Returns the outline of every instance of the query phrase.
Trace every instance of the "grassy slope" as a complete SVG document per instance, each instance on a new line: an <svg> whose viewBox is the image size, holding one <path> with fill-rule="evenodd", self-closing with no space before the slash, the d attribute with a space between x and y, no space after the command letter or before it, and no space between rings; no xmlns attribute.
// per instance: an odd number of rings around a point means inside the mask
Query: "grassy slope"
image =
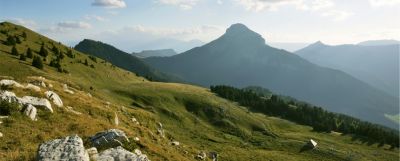
<svg viewBox="0 0 400 161"><path fill-rule="evenodd" d="M54 107L54 114L49 114L44 111L39 111L39 120L35 123L27 118L17 114L0 125L0 131L5 135L0 140L0 160L26 160L33 157L39 144L44 141L76 133L85 138L107 128L119 128L127 132L129 137L139 136L141 140L139 144L130 144L127 148L139 146L153 160L192 160L200 150L219 152L221 160L347 160L398 160L398 150L385 150L387 146L368 145L352 140L350 136L312 132L310 127L297 125L288 121L255 113L249 113L246 109L226 100L217 97L206 89L194 86L182 84L150 82L129 72L116 68L112 68L110 63L96 63L88 61L96 67L91 68L76 62L88 58L84 54L74 51L77 55L76 59L64 58L63 65L71 74L63 74L46 65L43 71L30 66L31 58L25 62L21 61L16 57L8 54L11 48L0 43L0 76L11 76L21 82L26 82L29 76L44 76L54 85L53 89L61 96L66 106L72 106L75 110L83 113L83 115L76 115L68 112L63 108ZM30 46L35 51L39 50L41 41L51 41L24 28L7 23L0 26L0 30L9 30L9 34L27 32L28 40L17 46L19 52L26 51L26 46ZM305 141L312 138L319 142L319 148L309 151L299 152ZM62 92L62 83L66 83L79 90L73 96ZM159 121L163 123L167 135L164 139L156 134L156 123ZM43 94L19 89L14 89L18 96L29 95L43 96ZM118 115L121 124L117 127L113 123L115 111ZM176 140L181 142L181 146L177 147L169 145L169 140ZM142 125L137 125L130 121L131 116L136 117ZM62 51L66 51L65 47L54 42ZM0 41L4 41L7 37L0 33ZM93 94L92 98L86 96L87 91ZM111 102L111 107L105 106L107 101ZM90 90L91 85L95 90Z"/></svg>

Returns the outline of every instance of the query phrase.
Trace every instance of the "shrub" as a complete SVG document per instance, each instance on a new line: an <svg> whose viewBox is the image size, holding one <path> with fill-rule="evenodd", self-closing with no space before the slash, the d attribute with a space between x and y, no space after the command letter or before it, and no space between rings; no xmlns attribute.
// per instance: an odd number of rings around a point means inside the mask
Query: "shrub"
<svg viewBox="0 0 400 161"><path fill-rule="evenodd" d="M32 65L33 66L39 69L43 69L43 63L41 59L38 57L36 56L33 58Z"/></svg>
<svg viewBox="0 0 400 161"><path fill-rule="evenodd" d="M0 115L10 115L19 111L20 109L20 107L18 103L13 102L11 103L5 100L1 100L0 103Z"/></svg>

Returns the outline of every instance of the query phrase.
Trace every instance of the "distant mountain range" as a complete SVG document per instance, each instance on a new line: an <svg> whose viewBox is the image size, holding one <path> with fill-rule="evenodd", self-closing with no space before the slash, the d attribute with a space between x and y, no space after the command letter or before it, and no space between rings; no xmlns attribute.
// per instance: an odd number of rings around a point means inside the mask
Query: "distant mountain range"
<svg viewBox="0 0 400 161"><path fill-rule="evenodd" d="M259 34L252 31L242 24L235 24L227 29L226 33L217 39L200 47L194 48L184 53L169 57L152 57L143 59L157 69L164 72L173 74L188 82L205 86L221 84L230 85L238 87L245 87L251 85L259 86L270 89L280 94L291 96L297 99L321 106L331 111L347 114L373 122L382 124L396 129L398 125L385 118L383 114L396 114L398 111L398 104L397 99L388 94L369 85L341 71L318 66L292 53L271 47L265 44L265 40Z"/></svg>
<svg viewBox="0 0 400 161"><path fill-rule="evenodd" d="M298 43L282 42L267 42L268 45L279 49L283 49L289 51L289 52L293 52L303 48L309 45L311 43Z"/></svg>
<svg viewBox="0 0 400 161"><path fill-rule="evenodd" d="M156 57L163 57L176 55L179 54L172 49L161 49L159 50L144 50L141 52L137 53L133 53L131 54L139 58Z"/></svg>
<svg viewBox="0 0 400 161"><path fill-rule="evenodd" d="M368 46L375 46L390 45L399 45L400 43L400 41L394 40L370 40L368 41L364 41L357 44L357 45Z"/></svg>
<svg viewBox="0 0 400 161"><path fill-rule="evenodd" d="M132 55L118 49L108 44L97 41L86 39L78 43L74 48L78 51L91 55L101 58L108 61L117 66L126 70L134 72L141 76L151 79L159 81L178 81L178 79L170 75L160 72L148 65L140 59Z"/></svg>
<svg viewBox="0 0 400 161"><path fill-rule="evenodd" d="M320 42L315 43L295 52L300 56L318 65L343 71L367 83L396 97L399 97L399 55L400 49L399 44L395 44L396 41L368 41L360 43L361 45L340 45L334 46L326 45Z"/></svg>

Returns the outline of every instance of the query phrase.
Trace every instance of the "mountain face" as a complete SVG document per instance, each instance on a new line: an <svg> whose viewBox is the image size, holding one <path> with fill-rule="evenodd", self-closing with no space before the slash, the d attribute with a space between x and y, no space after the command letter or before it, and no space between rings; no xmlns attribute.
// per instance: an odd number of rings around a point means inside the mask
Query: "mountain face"
<svg viewBox="0 0 400 161"><path fill-rule="evenodd" d="M259 86L270 89L277 93L290 96L300 100L309 102L316 105L322 106L330 111L344 113L373 122L396 128L398 126L384 117L384 113L393 114L398 113L396 99L345 73L340 71L318 66L294 54L268 46L260 35L252 31L242 24L235 24L227 29L226 33L217 39L203 46L195 48L181 54L169 57L155 57L143 59L156 68L164 72L172 73L187 81L204 86L221 84L230 85L238 87L245 87L251 85ZM313 47L319 48L318 44Z"/></svg>
<svg viewBox="0 0 400 161"><path fill-rule="evenodd" d="M179 54L172 49L161 49L159 50L145 50L141 52L137 53L133 53L131 54L139 58L156 57L164 57L171 56Z"/></svg>
<svg viewBox="0 0 400 161"><path fill-rule="evenodd" d="M383 91L396 97L399 97L399 54L400 48L399 44L367 46L357 45L347 45L331 46L323 44L320 41L296 52L300 56L318 65L343 71ZM372 41L368 44L372 45Z"/></svg>
<svg viewBox="0 0 400 161"><path fill-rule="evenodd" d="M154 69L138 58L132 55L122 51L110 45L97 41L85 39L79 43L75 46L75 50L91 55L104 59L119 67L136 73L140 75L160 81L176 81L177 79L173 77L158 71Z"/></svg>

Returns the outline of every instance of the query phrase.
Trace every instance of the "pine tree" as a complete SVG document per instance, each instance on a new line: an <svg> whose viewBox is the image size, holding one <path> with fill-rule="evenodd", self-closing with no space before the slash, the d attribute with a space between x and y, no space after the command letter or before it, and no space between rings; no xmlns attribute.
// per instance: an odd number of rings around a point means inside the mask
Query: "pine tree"
<svg viewBox="0 0 400 161"><path fill-rule="evenodd" d="M84 65L88 66L89 65L87 59L85 59Z"/></svg>
<svg viewBox="0 0 400 161"><path fill-rule="evenodd" d="M27 36L26 32L24 32L23 31L22 36L25 40L27 37Z"/></svg>
<svg viewBox="0 0 400 161"><path fill-rule="evenodd" d="M16 45L16 41L14 36L8 36L7 38L6 45L12 46Z"/></svg>
<svg viewBox="0 0 400 161"><path fill-rule="evenodd" d="M19 55L18 51L14 45L11 51L11 54L17 56Z"/></svg>
<svg viewBox="0 0 400 161"><path fill-rule="evenodd" d="M33 58L32 65L33 66L39 69L43 69L43 63L40 57L36 56Z"/></svg>
<svg viewBox="0 0 400 161"><path fill-rule="evenodd" d="M43 56L44 58L48 56L48 52L45 48L44 45L42 45L40 51L39 50L39 55Z"/></svg>
<svg viewBox="0 0 400 161"><path fill-rule="evenodd" d="M21 44L22 43L19 37L17 36L15 37L16 43Z"/></svg>
<svg viewBox="0 0 400 161"><path fill-rule="evenodd" d="M29 48L28 48L26 53L26 57L29 58L33 58L33 54L31 49Z"/></svg>
<svg viewBox="0 0 400 161"><path fill-rule="evenodd" d="M26 61L26 57L25 54L20 54L20 60L25 61Z"/></svg>

